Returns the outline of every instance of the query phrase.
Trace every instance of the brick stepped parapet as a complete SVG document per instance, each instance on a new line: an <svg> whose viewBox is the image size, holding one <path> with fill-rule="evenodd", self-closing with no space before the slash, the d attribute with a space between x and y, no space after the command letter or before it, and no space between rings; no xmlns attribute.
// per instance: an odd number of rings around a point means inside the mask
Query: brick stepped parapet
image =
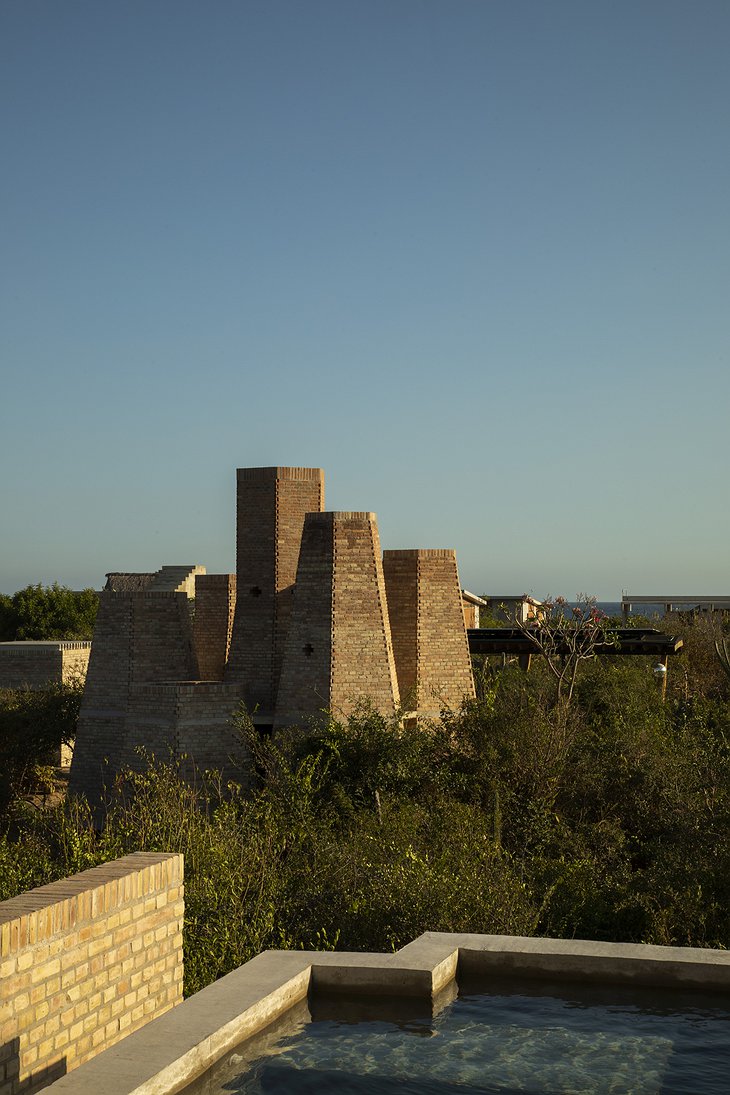
<svg viewBox="0 0 730 1095"><path fill-rule="evenodd" d="M206 573L206 567L199 565L165 565L155 572L107 572L106 577L105 591L122 592L142 592L148 590L158 592L184 592L191 600L195 595L195 581L197 576Z"/></svg>
<svg viewBox="0 0 730 1095"><path fill-rule="evenodd" d="M423 717L437 717L444 707L458 708L466 697L473 697L475 692L462 606L462 600L455 552L450 549L385 550L383 557L383 566L392 632L392 640L401 698L405 706Z"/></svg>
<svg viewBox="0 0 730 1095"><path fill-rule="evenodd" d="M198 576L206 574L206 567L198 565L164 565L154 576L147 588L148 592L181 592L191 599L195 597L196 580Z"/></svg>
<svg viewBox="0 0 730 1095"><path fill-rule="evenodd" d="M194 680L198 677L187 594L174 592L147 592L137 593L101 593L69 782L70 791L85 794L95 805L101 799L105 784L118 771L127 731L126 723L130 689L133 684L158 683L166 681Z"/></svg>
<svg viewBox="0 0 730 1095"><path fill-rule="evenodd" d="M30 1095L182 1002L183 856L178 854L137 853L23 894L0 905L0 1092L5 1095Z"/></svg>
<svg viewBox="0 0 730 1095"><path fill-rule="evenodd" d="M197 574L195 581L195 612L193 622L194 641L200 679L204 681L222 681L230 647L236 599L236 574Z"/></svg>
<svg viewBox="0 0 730 1095"><path fill-rule="evenodd" d="M237 596L233 630L225 681L243 684L247 705L264 717L272 717L280 674L305 514L322 510L324 505L324 472L317 468L283 467L237 469Z"/></svg>
<svg viewBox="0 0 730 1095"><path fill-rule="evenodd" d="M327 708L337 716L350 714L360 700L369 699L385 715L395 713L399 700L375 513L348 511L306 514L293 605L280 683L275 726L298 722Z"/></svg>

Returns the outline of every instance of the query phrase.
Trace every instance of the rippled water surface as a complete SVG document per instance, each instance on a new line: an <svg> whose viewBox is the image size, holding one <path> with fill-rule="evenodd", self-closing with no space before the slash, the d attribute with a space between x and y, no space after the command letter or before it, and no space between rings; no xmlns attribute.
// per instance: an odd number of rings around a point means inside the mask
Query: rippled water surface
<svg viewBox="0 0 730 1095"><path fill-rule="evenodd" d="M616 989L586 990L546 989L545 985L515 987L486 993L467 990L433 1017L414 1008L400 1013L384 1003L365 1008L335 999L315 1007L312 1023L303 1009L243 1048L206 1079L204 1091L213 1095L308 1095L316 1093L459 1095L482 1093L545 1095L588 1093L599 1095L726 1095L730 1090L730 1001L725 997L630 993ZM376 1007L384 1008L384 1018L371 1017Z"/></svg>

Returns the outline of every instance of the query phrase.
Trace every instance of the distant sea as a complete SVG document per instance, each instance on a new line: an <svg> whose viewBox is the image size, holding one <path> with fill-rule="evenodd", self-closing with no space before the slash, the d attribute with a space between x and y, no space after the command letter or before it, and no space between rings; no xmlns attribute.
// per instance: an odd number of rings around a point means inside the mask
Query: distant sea
<svg viewBox="0 0 730 1095"><path fill-rule="evenodd" d="M655 616L664 617L664 603L657 603L655 604L643 604L635 606L632 614L648 618ZM612 602L597 601L597 607L608 616L622 616L622 602ZM576 606L577 602L568 602L572 606Z"/></svg>
<svg viewBox="0 0 730 1095"><path fill-rule="evenodd" d="M604 613L609 616L618 616L622 614L622 607L621 602L605 602L599 601L596 606ZM654 606L645 606L653 611L649 612L645 612L646 615L652 615L654 611Z"/></svg>
<svg viewBox="0 0 730 1095"><path fill-rule="evenodd" d="M640 604L634 605L632 611L632 615L650 619L654 617L663 618L665 614L665 602L656 602L658 603ZM605 602L599 601L596 606L608 616L622 616L622 602ZM679 606L679 611L691 611L692 605ZM570 601L571 605L575 603Z"/></svg>

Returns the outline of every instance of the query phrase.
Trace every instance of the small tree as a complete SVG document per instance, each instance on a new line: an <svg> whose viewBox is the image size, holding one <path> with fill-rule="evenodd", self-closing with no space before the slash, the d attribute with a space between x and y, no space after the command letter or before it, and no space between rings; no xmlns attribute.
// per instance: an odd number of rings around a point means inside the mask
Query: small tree
<svg viewBox="0 0 730 1095"><path fill-rule="evenodd" d="M84 683L79 679L64 683L56 683L42 690L0 689L0 820L14 798L30 793L37 788L41 768L58 763L57 758L62 745L70 745L74 740Z"/></svg>
<svg viewBox="0 0 730 1095"><path fill-rule="evenodd" d="M543 657L548 670L555 682L555 697L557 705L568 705L572 699L579 670L582 664L594 658L599 647L611 642L607 632L607 617L598 609L596 598L580 593L577 598L577 604L572 608L564 597L547 598L537 617L524 622L516 617L514 624L532 644L535 653Z"/></svg>

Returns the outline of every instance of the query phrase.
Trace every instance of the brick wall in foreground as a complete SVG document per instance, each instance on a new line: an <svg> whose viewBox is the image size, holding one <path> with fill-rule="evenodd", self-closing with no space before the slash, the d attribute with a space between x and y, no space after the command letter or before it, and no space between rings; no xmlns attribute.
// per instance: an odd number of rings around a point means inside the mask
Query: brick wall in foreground
<svg viewBox="0 0 730 1095"><path fill-rule="evenodd" d="M0 903L0 1095L30 1095L182 1001L183 858L180 854L136 853Z"/></svg>

